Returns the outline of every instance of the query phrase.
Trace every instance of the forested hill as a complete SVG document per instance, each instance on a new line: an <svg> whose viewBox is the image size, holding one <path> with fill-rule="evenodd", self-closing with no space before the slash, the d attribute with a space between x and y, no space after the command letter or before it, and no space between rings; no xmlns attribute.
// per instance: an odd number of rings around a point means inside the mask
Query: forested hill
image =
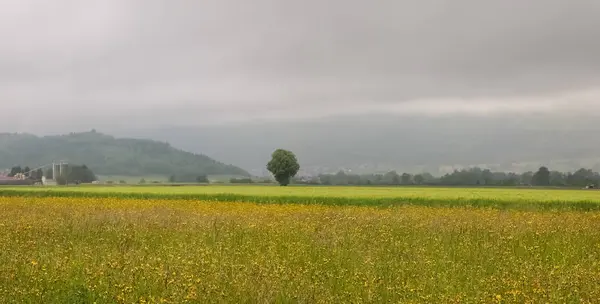
<svg viewBox="0 0 600 304"><path fill-rule="evenodd" d="M236 166L224 164L204 155L190 153L175 148L166 143L148 140L118 138L92 131L83 133L73 133L66 135L40 137L28 134L0 134L0 168L9 168L16 165L28 166L32 167L46 164L60 160L65 160L74 164L84 164L91 168L96 174L109 175L125 175L130 176L184 174L195 175L203 174L208 175L249 175L246 171Z"/></svg>

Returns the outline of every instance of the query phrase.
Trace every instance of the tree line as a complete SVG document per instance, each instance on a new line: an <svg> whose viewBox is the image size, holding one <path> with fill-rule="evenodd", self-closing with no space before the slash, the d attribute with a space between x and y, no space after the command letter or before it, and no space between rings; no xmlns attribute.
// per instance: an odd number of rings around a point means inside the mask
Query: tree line
<svg viewBox="0 0 600 304"><path fill-rule="evenodd" d="M323 174L313 177L296 177L300 167L297 159L293 152L287 150L279 149L272 153L272 160L267 164L267 168L272 174L280 185L285 186L290 183L303 184L342 185L429 185L452 186L544 186L567 187L595 187L600 185L600 174L590 169L582 168L574 172L567 172L551 171L547 166L542 166L535 172L531 171L523 173L505 172L497 172L477 167L453 171L437 178L430 173L414 174L405 173L400 174L395 171L391 171L384 174L351 174L341 171L334 174Z"/></svg>
<svg viewBox="0 0 600 304"><path fill-rule="evenodd" d="M169 176L168 181L171 183L210 183L210 182L206 174L201 174L197 175L193 174L181 174L177 175L173 174L174 175Z"/></svg>
<svg viewBox="0 0 600 304"><path fill-rule="evenodd" d="M429 173L415 174L404 173L400 174L395 171L391 171L384 174L351 174L341 171L335 174L323 174L309 178L295 178L293 183L300 184L345 185L432 185L455 186L544 186L567 187L584 187L600 185L600 174L590 169L583 168L573 172L566 172L552 171L543 165L539 170L522 173L502 172L497 172L476 167L467 169L457 170L442 176L436 177Z"/></svg>

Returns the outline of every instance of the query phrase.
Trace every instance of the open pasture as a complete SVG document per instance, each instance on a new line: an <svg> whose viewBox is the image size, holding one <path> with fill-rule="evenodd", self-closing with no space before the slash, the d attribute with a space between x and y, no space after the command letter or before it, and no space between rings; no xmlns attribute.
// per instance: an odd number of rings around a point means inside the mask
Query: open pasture
<svg viewBox="0 0 600 304"><path fill-rule="evenodd" d="M57 303L399 303L593 303L600 297L600 213L573 211L549 212L460 207L395 206L384 208L290 204L268 204L183 200L53 197L0 197L0 303Z"/></svg>

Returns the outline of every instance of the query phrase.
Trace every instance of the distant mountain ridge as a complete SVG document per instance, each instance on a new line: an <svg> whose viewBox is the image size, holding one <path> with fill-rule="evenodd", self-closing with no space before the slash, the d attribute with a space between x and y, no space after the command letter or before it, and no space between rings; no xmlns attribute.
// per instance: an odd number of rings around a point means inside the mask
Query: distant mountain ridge
<svg viewBox="0 0 600 304"><path fill-rule="evenodd" d="M202 154L196 154L184 151L173 147L167 143L144 139L122 138L117 138L94 131L89 132L75 133L64 135L39 137L31 134L18 134L0 133L0 168L9 168L16 165L35 167L62 160L75 164L85 164L97 174L133 176L182 174L187 175L234 175L249 176L248 172L236 166L222 163Z"/></svg>

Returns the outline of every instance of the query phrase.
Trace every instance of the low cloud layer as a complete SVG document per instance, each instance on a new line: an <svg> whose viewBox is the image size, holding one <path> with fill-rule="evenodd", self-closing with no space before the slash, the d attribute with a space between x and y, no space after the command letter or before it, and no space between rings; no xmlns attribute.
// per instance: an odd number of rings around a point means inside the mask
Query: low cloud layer
<svg viewBox="0 0 600 304"><path fill-rule="evenodd" d="M76 1L6 0L0 10L0 98L4 115L0 127L11 131L36 130L53 125L75 124L84 128L119 123L144 125L195 124L262 119L306 119L346 114L387 113L429 115L462 114L485 115L500 113L586 111L591 107L600 108L600 4L595 0L443 0L379 1L337 0L323 1L233 0L181 1L135 0ZM63 122L46 118L60 113Z"/></svg>

